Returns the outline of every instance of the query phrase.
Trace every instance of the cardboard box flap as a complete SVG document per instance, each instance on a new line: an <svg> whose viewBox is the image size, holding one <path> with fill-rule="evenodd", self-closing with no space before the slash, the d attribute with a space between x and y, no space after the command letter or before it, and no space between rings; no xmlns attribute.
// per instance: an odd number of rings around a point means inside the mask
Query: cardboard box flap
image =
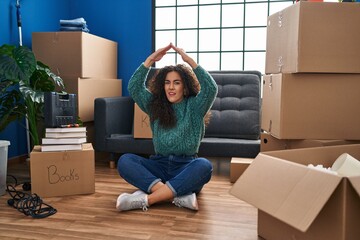
<svg viewBox="0 0 360 240"><path fill-rule="evenodd" d="M341 177L311 168L304 165L282 160L282 159L260 153L251 164L230 190L231 194L249 203L265 212L303 232L307 230L341 181Z"/></svg>
<svg viewBox="0 0 360 240"><path fill-rule="evenodd" d="M360 198L360 174L359 176L349 177L350 182L353 187L359 196Z"/></svg>

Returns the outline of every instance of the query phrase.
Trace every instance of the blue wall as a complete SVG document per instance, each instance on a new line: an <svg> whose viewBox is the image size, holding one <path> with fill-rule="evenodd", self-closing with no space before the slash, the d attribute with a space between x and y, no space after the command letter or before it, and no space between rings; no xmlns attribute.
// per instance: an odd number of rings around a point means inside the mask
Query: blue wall
<svg viewBox="0 0 360 240"><path fill-rule="evenodd" d="M145 59L152 52L152 12L150 0L105 0L101 1L93 0L20 0L21 7L23 44L31 48L31 32L59 31L59 19L71 19L80 17L84 17L92 34L109 39L118 43L118 78L123 80L123 95L128 95L127 86L128 81L134 71ZM16 13L15 0L0 0L0 45L5 44L19 44L18 30L16 22ZM27 153L25 129L20 124L14 122L0 133L0 140L8 140L12 143L9 147L9 158L26 154Z"/></svg>

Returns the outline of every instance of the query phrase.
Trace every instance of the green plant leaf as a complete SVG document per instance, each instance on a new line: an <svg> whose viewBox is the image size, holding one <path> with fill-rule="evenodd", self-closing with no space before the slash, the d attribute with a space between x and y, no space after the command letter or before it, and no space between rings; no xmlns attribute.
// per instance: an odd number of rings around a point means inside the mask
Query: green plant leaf
<svg viewBox="0 0 360 240"><path fill-rule="evenodd" d="M38 144L40 140L37 130L38 126L44 119L43 113L44 101L44 92L50 91L54 91L57 85L64 89L63 79L51 72L50 68L42 62L36 60L32 51L26 47L21 46L5 45L0 46L0 132L11 122L26 117L28 120L29 125L25 126L31 137L32 144Z"/></svg>
<svg viewBox="0 0 360 240"><path fill-rule="evenodd" d="M35 57L31 50L26 47L22 47L14 48L10 54L9 52L11 48L6 46L1 48L0 65L0 75L3 75L7 79L17 81L22 80L27 81L35 70L36 68L36 62Z"/></svg>
<svg viewBox="0 0 360 240"><path fill-rule="evenodd" d="M28 98L30 98L33 102L38 103L43 103L44 101L44 96L43 92L34 90L34 89L29 86L27 86L22 80L20 83L20 88L19 86L20 91L23 95L25 99Z"/></svg>
<svg viewBox="0 0 360 240"><path fill-rule="evenodd" d="M17 47L13 45L3 44L5 45L0 46L0 56L4 55L11 56L12 56L12 54L13 50Z"/></svg>
<svg viewBox="0 0 360 240"><path fill-rule="evenodd" d="M20 78L21 80L25 80L29 79L35 70L36 68L36 60L34 55L32 51L26 47L18 47L20 48L15 48L13 52L14 58L16 61L19 67L24 75L24 78Z"/></svg>
<svg viewBox="0 0 360 240"><path fill-rule="evenodd" d="M6 128L7 125L11 122L15 120L20 119L24 117L26 112L26 108L25 103L21 94L17 89L13 89L2 93L0 97L0 131L1 131Z"/></svg>
<svg viewBox="0 0 360 240"><path fill-rule="evenodd" d="M7 80L3 75L1 76L0 77L0 95L2 92L6 92L8 88L17 84L16 82L9 80Z"/></svg>
<svg viewBox="0 0 360 240"><path fill-rule="evenodd" d="M65 88L62 78L58 76L52 72L51 71L49 67L43 63L39 61L38 61L36 66L37 72L40 72L47 75L48 78L51 79L53 84L55 84L53 89L45 89L42 91L53 91L55 88L55 86L58 86L62 89L60 90L64 90Z"/></svg>

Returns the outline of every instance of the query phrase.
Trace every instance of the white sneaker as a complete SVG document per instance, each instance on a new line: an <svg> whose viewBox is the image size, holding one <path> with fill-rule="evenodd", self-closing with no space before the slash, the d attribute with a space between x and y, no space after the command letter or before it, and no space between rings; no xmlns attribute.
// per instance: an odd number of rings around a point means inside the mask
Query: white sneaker
<svg viewBox="0 0 360 240"><path fill-rule="evenodd" d="M134 192L130 195L136 195L143 194L147 194L145 192L141 190L138 190Z"/></svg>
<svg viewBox="0 0 360 240"><path fill-rule="evenodd" d="M117 199L116 205L116 209L119 211L125 211L135 209L142 209L143 211L147 211L149 206L148 203L147 198L147 194L140 190L138 190L132 194L126 193L121 194Z"/></svg>
<svg viewBox="0 0 360 240"><path fill-rule="evenodd" d="M139 190L136 191L132 193L124 193L120 195L119 195L118 199L119 199L121 195L126 196L132 195L147 194L145 192L139 189ZM116 208L119 204L119 201L117 201L116 206Z"/></svg>
<svg viewBox="0 0 360 240"><path fill-rule="evenodd" d="M194 193L191 194L182 196L174 198L173 203L178 207L184 207L193 210L197 211L198 209L198 203L197 201L196 194Z"/></svg>

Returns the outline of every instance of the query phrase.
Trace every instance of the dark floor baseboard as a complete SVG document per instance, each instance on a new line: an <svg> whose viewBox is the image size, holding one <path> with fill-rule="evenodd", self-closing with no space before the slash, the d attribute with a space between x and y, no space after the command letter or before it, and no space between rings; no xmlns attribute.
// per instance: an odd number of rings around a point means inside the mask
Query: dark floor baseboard
<svg viewBox="0 0 360 240"><path fill-rule="evenodd" d="M11 165L13 165L26 162L26 160L28 157L28 155L23 155L14 157L8 159L8 163L9 167Z"/></svg>

